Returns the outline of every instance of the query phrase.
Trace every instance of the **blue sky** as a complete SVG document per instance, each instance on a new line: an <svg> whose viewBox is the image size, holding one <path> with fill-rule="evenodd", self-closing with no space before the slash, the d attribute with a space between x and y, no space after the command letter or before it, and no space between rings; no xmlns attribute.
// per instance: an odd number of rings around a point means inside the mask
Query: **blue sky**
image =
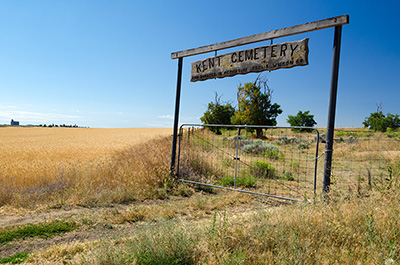
<svg viewBox="0 0 400 265"><path fill-rule="evenodd" d="M400 113L400 76L399 72L400 50L397 46L400 42L398 15L400 1L291 1L202 1L68 0L38 0L22 1L2 0L0 4L0 124L8 124L12 118L24 124L77 124L83 126L108 128L127 127L172 127L175 102L177 65L178 61L170 59L172 52L193 48L286 27L346 14L350 15L350 25L343 25L336 121L336 127L361 127L365 117L376 110L377 103L382 102L384 113ZM286 126L286 116L295 114L300 110L310 110L319 126L326 126L328 107L334 28L274 40L274 43L309 38L309 65L264 73L273 91L273 101L281 105L283 112L278 119L278 125ZM238 85L253 81L258 74L240 75L228 78L190 83L190 62L213 56L213 53L185 58L184 62L180 119L180 123L198 123L209 102L214 99L215 92L222 96L222 100L229 101L236 105L236 94ZM252 45L221 51L220 54L245 49ZM270 42L262 42L252 46L265 46Z"/></svg>

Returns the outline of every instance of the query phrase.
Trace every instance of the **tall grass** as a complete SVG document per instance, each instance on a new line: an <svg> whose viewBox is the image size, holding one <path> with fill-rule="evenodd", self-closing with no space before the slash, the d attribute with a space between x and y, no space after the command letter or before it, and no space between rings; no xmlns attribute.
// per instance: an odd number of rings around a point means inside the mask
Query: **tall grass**
<svg viewBox="0 0 400 265"><path fill-rule="evenodd" d="M244 216L233 215L226 211L216 211L213 218L206 223L202 222L187 224L176 222L149 224L126 239L114 241L107 241L95 246L93 250L74 258L74 264L262 264L397 264L400 260L400 222L398 218L400 209L397 205L400 198L399 188L384 193L375 192L368 198L352 198L342 199L326 204L300 204L264 210L248 213Z"/></svg>
<svg viewBox="0 0 400 265"><path fill-rule="evenodd" d="M199 264L200 258L197 244L200 234L198 230L193 228L189 230L186 226L178 223L166 222L162 222L155 226L149 226L136 232L132 237L126 240L115 242L104 242L90 254L86 256L82 256L77 262L79 264L109 264L107 265L134 264L175 265L180 264L184 265Z"/></svg>

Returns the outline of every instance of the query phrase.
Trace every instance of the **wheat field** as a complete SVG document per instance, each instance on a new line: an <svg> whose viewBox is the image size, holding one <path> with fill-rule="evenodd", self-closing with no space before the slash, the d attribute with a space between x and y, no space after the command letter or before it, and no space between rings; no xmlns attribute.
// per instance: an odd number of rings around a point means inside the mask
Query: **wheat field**
<svg viewBox="0 0 400 265"><path fill-rule="evenodd" d="M146 170L154 170L158 167L142 159L162 161L164 172L166 167L167 157L172 129L168 128L138 128L116 129L72 128L5 127L0 129L0 207L4 205L11 205L17 207L35 208L40 204L70 204L106 202L125 200L128 193L132 195L133 187L138 187L139 175L145 175ZM151 147L146 143L159 141L163 139L163 143L158 145L153 143ZM158 160L154 160L154 153L165 156ZM160 150L148 150L152 148Z"/></svg>

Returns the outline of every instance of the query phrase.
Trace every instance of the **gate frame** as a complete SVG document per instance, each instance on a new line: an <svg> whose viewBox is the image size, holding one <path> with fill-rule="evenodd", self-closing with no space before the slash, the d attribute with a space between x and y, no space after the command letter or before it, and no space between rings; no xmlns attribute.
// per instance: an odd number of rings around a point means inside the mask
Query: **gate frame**
<svg viewBox="0 0 400 265"><path fill-rule="evenodd" d="M181 144L181 140L183 136L183 127L186 126L209 127L223 127L238 128L238 137L241 129L251 128L280 129L308 129L312 130L316 132L316 147L314 167L314 180L313 193L314 191L313 201L315 204L316 196L317 170L319 155L319 149L320 135L318 129L311 127L301 127L293 126L295 127L285 126L273 126L251 125L232 125L210 124L182 124L179 128L179 143L178 162L176 176L178 181L200 185L239 192L270 197L278 199L282 199L287 200L299 202L304 202L303 200L263 193L249 191L238 189L236 187L236 169L235 172L235 181L234 188L225 187L216 185L193 181L179 178L179 168L180 158ZM235 167L237 167L238 157L238 142L236 147L237 147L235 159L236 163ZM239 136L237 139L239 143Z"/></svg>
<svg viewBox="0 0 400 265"><path fill-rule="evenodd" d="M227 41L186 50L171 53L171 59L178 59L177 87L176 96L172 146L170 171L171 177L175 177L176 151L177 147L178 127L180 102L181 86L183 62L183 58L191 56L225 49L273 39L314 31L328 28L335 27L334 35L333 52L332 67L330 89L330 95L328 111L327 136L326 143L323 188L322 193L327 194L330 189L330 183L333 148L333 141L335 121L337 91L339 67L341 39L342 25L349 24L349 14L335 17L284 28Z"/></svg>

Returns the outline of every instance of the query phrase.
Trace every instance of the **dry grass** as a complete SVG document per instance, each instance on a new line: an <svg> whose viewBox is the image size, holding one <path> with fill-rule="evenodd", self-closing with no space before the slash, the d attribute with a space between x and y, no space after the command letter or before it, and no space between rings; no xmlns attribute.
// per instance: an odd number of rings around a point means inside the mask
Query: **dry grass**
<svg viewBox="0 0 400 265"><path fill-rule="evenodd" d="M173 218L168 221L158 219L136 226L131 233L121 238L104 240L93 244L76 244L66 245L32 254L28 261L38 264L54 261L60 262L67 260L74 264L398 264L400 257L400 235L398 231L400 224L398 217L400 210L397 206L400 196L400 192L398 188L383 192L373 191L368 198L342 198L327 204L296 204L257 210L250 210L240 213L224 208L215 209L209 219L192 220L191 222L183 222ZM130 208L130 213L137 211L149 216L148 209L145 213L143 208Z"/></svg>
<svg viewBox="0 0 400 265"><path fill-rule="evenodd" d="M170 151L170 139L166 136L171 134L171 129L117 129L49 128L0 128L0 206L9 206L26 208L49 207L78 204L89 205L102 203L119 202L148 196L149 189L160 185L167 176L168 164L168 155ZM151 139L155 140L149 145Z"/></svg>
<svg viewBox="0 0 400 265"><path fill-rule="evenodd" d="M337 191L341 190L342 193L349 191L351 193L355 191L359 193L364 193L372 188L377 187L385 189L387 186L396 185L398 180L393 179L393 175L399 166L400 156L400 137L391 137L387 133L373 132L366 130L346 130L340 129L335 139L332 169L332 180ZM324 169L321 166L320 170Z"/></svg>
<svg viewBox="0 0 400 265"><path fill-rule="evenodd" d="M398 264L400 257L399 209L400 191L400 162L395 152L400 149L395 139L379 144L373 137L366 148L366 142L349 143L343 142L335 144L336 166L346 167L347 173L372 165L367 159L378 157L391 168L383 167L377 169L390 173L390 179L383 179L385 185L372 185L364 191L344 195L334 189L342 187L336 183L332 184L331 201L312 204L292 204L279 207L261 207L256 211L254 206L260 198L221 192L216 195L194 193L191 187L184 185L175 187L173 192L177 195L188 195L190 199L177 201L172 200L151 204L139 204L111 214L105 213L103 219L116 225L127 225L133 222L132 233L120 238L91 243L77 243L59 246L31 254L28 262L39 264L68 262L74 264ZM166 191L170 145L170 138L159 138L148 142L135 145L131 148L124 148L100 160L85 164L86 168L74 171L66 170L61 180L69 184L57 194L44 192L51 203L72 204L99 204L103 202L119 202L138 198L163 197ZM25 198L38 202L47 201L37 199L38 193L30 196L29 189L20 189L21 197L13 196L7 205L30 205ZM395 155L381 157L382 150Z"/></svg>

